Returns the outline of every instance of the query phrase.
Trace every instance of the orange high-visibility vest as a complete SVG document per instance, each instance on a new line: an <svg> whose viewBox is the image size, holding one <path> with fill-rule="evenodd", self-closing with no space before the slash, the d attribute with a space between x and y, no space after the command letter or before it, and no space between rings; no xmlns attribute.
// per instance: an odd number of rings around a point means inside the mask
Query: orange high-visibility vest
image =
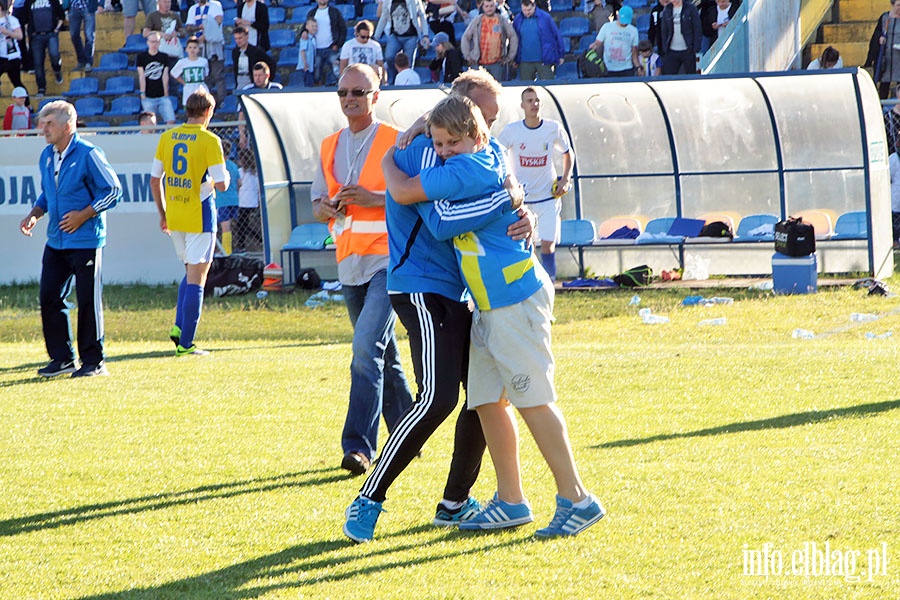
<svg viewBox="0 0 900 600"><path fill-rule="evenodd" d="M338 263L351 254L362 255L388 255L388 242L384 207L362 207L355 205L347 205L343 228L335 226L335 219L329 220L329 228L336 246L336 256ZM371 192L383 192L386 188L380 161L397 139L398 130L384 123L379 123L370 148L359 176L357 184ZM336 180L333 173L333 168L338 139L342 130L327 137L322 141L320 154L329 197L334 197L344 184Z"/></svg>

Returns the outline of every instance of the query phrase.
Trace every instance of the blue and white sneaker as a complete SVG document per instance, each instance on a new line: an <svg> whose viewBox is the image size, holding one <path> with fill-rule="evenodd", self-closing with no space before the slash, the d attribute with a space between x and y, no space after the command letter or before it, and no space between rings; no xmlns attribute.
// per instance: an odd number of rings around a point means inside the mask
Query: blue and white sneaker
<svg viewBox="0 0 900 600"><path fill-rule="evenodd" d="M546 538L560 536L574 536L599 521L606 515L606 511L598 499L594 495L589 495L591 502L586 508L575 508L571 501L557 495L557 507L555 515L548 526L535 532L535 536Z"/></svg>
<svg viewBox="0 0 900 600"><path fill-rule="evenodd" d="M534 518L530 505L526 500L521 503L515 504L500 501L496 492L493 499L479 512L473 517L459 523L459 530L487 530L514 527L532 522Z"/></svg>
<svg viewBox="0 0 900 600"><path fill-rule="evenodd" d="M471 519L477 515L482 509L480 504L474 497L468 497L466 501L459 507L454 509L447 508L443 501L437 505L436 514L432 524L438 526L456 526L460 523Z"/></svg>
<svg viewBox="0 0 900 600"><path fill-rule="evenodd" d="M360 543L371 541L374 535L374 530L380 513L385 512L380 502L376 502L362 496L358 496L345 511L347 520L343 527L343 533L349 538L355 542Z"/></svg>

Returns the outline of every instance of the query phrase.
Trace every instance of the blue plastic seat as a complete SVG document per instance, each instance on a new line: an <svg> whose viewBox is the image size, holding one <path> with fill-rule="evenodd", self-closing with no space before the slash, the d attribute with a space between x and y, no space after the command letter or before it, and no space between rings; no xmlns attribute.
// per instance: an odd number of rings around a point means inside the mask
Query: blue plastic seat
<svg viewBox="0 0 900 600"><path fill-rule="evenodd" d="M145 39L142 34L138 33L129 35L119 52L128 53L139 53L147 50L147 44Z"/></svg>
<svg viewBox="0 0 900 600"><path fill-rule="evenodd" d="M414 70L419 76L422 84L428 84L432 83L432 73L429 67L415 67Z"/></svg>
<svg viewBox="0 0 900 600"><path fill-rule="evenodd" d="M99 96L120 96L133 93L135 89L135 78L129 75L113 77L107 80L104 90L99 92Z"/></svg>
<svg viewBox="0 0 900 600"><path fill-rule="evenodd" d="M566 62L561 65L558 65L556 71L556 78L566 80L578 79L578 66L576 62Z"/></svg>
<svg viewBox="0 0 900 600"><path fill-rule="evenodd" d="M239 111L239 107L237 97L233 95L230 95L225 97L225 98L220 106L216 108L216 113L231 114L235 114Z"/></svg>
<svg viewBox="0 0 900 600"><path fill-rule="evenodd" d="M664 234L668 232L675 219L674 217L659 217L661 218L656 218L649 221L644 229L645 233L658 234Z"/></svg>
<svg viewBox="0 0 900 600"><path fill-rule="evenodd" d="M364 4L363 9L362 18L368 20L373 21L377 19L377 11L378 3L372 3L370 4Z"/></svg>
<svg viewBox="0 0 900 600"><path fill-rule="evenodd" d="M647 244L680 244L684 239L684 235L669 235L669 232L676 219L675 217L661 217L650 220L647 224L642 235L635 242L640 245Z"/></svg>
<svg viewBox="0 0 900 600"><path fill-rule="evenodd" d="M89 77L84 77L82 78L71 80L69 91L63 92L63 96L67 97L93 95L97 94L99 90L99 81L97 78Z"/></svg>
<svg viewBox="0 0 900 600"><path fill-rule="evenodd" d="M285 18L286 14L285 8L279 7L269 7L268 12L270 25L281 24L285 22Z"/></svg>
<svg viewBox="0 0 900 600"><path fill-rule="evenodd" d="M295 45L294 32L290 29L274 29L269 31L269 39L272 48L285 48Z"/></svg>
<svg viewBox="0 0 900 600"><path fill-rule="evenodd" d="M282 0L280 3L281 6L288 8L308 8L311 3L309 0ZM303 14L305 15L307 11L304 9ZM294 14L298 13L295 9Z"/></svg>
<svg viewBox="0 0 900 600"><path fill-rule="evenodd" d="M643 14L637 16L635 20L635 24L638 30L639 34L646 34L649 30L651 22L651 18L650 14Z"/></svg>
<svg viewBox="0 0 900 600"><path fill-rule="evenodd" d="M222 24L227 27L234 26L234 21L237 16L237 11L235 7L230 9L223 9L223 20Z"/></svg>
<svg viewBox="0 0 900 600"><path fill-rule="evenodd" d="M592 33L589 33L582 36L579 41L577 52L578 54L582 54L587 51L589 47L596 39L596 35Z"/></svg>
<svg viewBox="0 0 900 600"><path fill-rule="evenodd" d="M561 229L559 246L572 247L591 245L596 237L596 228L594 222L588 219L569 219L561 221Z"/></svg>
<svg viewBox="0 0 900 600"><path fill-rule="evenodd" d="M559 24L559 30L562 37L579 37L589 33L589 19L585 17L576 17L567 17L562 19Z"/></svg>
<svg viewBox="0 0 900 600"><path fill-rule="evenodd" d="M845 213L839 216L835 224L835 233L831 237L832 240L845 239L868 239L868 219L865 211L854 211Z"/></svg>
<svg viewBox="0 0 900 600"><path fill-rule="evenodd" d="M647 0L623 0L623 6L628 6L632 8L647 8L648 4Z"/></svg>
<svg viewBox="0 0 900 600"><path fill-rule="evenodd" d="M296 68L299 58L299 48L296 46L289 46L281 49L279 55L277 63L277 67L285 67Z"/></svg>
<svg viewBox="0 0 900 600"><path fill-rule="evenodd" d="M90 96L92 97L80 98L75 101L75 106L78 116L83 117L97 116L103 114L104 110L104 103L102 99L95 96Z"/></svg>
<svg viewBox="0 0 900 600"><path fill-rule="evenodd" d="M467 26L467 24L463 22L455 22L453 25L455 36L457 41L457 45L460 44L465 31Z"/></svg>
<svg viewBox="0 0 900 600"><path fill-rule="evenodd" d="M306 6L298 7L293 9L290 18L286 22L290 24L304 24L306 21L306 15L308 14L308 10ZM287 6L286 4L282 3L282 6Z"/></svg>
<svg viewBox="0 0 900 600"><path fill-rule="evenodd" d="M284 281L290 285L294 283L295 274L300 268L300 253L306 251L322 251L326 249L326 240L331 236L327 225L323 223L307 223L296 226L292 231L289 240L281 249L281 263L284 269ZM284 260L287 253L289 261Z"/></svg>
<svg viewBox="0 0 900 600"><path fill-rule="evenodd" d="M340 12L346 21L350 22L355 21L355 6L352 4L339 4L335 6Z"/></svg>
<svg viewBox="0 0 900 600"><path fill-rule="evenodd" d="M58 96L54 97L46 97L39 102L38 109L38 113L43 109L45 105L55 101L61 100L62 98Z"/></svg>
<svg viewBox="0 0 900 600"><path fill-rule="evenodd" d="M105 113L108 116L117 116L134 115L140 113L142 109L140 100L137 96L129 96L116 97L112 101L110 110Z"/></svg>
<svg viewBox="0 0 900 600"><path fill-rule="evenodd" d="M296 88L301 88L305 87L304 71L299 71L295 70L290 72L289 79L287 87Z"/></svg>
<svg viewBox="0 0 900 600"><path fill-rule="evenodd" d="M93 68L93 72L116 71L128 69L128 57L126 54L117 52L109 52L100 56L100 61L98 65Z"/></svg>
<svg viewBox="0 0 900 600"><path fill-rule="evenodd" d="M763 235L751 235L750 232L764 225L773 225L779 221L778 216L771 214L751 214L743 217L740 221L737 228L735 236L735 240L740 241L774 241L774 232Z"/></svg>
<svg viewBox="0 0 900 600"><path fill-rule="evenodd" d="M556 13L569 12L573 10L573 0L553 0L551 4L551 12Z"/></svg>
<svg viewBox="0 0 900 600"><path fill-rule="evenodd" d="M228 10L236 9L236 0L222 0L220 3L222 6L223 11ZM223 20L223 24L225 24L224 22Z"/></svg>

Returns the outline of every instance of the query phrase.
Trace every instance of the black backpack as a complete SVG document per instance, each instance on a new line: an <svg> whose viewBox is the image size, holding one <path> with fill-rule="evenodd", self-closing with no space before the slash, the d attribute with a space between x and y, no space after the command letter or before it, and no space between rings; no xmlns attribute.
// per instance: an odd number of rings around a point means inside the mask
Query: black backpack
<svg viewBox="0 0 900 600"><path fill-rule="evenodd" d="M733 234L729 225L721 221L715 221L704 225L699 234L699 237L724 237L733 238Z"/></svg>
<svg viewBox="0 0 900 600"><path fill-rule="evenodd" d="M625 287L636 287L646 285L649 283L652 277L652 269L646 264L626 270L621 274L613 277L613 281L620 286Z"/></svg>
<svg viewBox="0 0 900 600"><path fill-rule="evenodd" d="M236 255L221 257L215 257L212 262L205 286L204 291L205 296L219 297L244 294L248 292L258 290L262 284L265 264L262 260Z"/></svg>
<svg viewBox="0 0 900 600"><path fill-rule="evenodd" d="M775 251L784 255L797 257L808 256L816 251L814 226L809 223L804 223L800 217L796 218L789 218L774 225Z"/></svg>
<svg viewBox="0 0 900 600"><path fill-rule="evenodd" d="M607 68L603 60L602 54L597 52L596 50L588 49L583 56L579 58L578 63L580 73L582 78L599 78L604 77L607 73Z"/></svg>

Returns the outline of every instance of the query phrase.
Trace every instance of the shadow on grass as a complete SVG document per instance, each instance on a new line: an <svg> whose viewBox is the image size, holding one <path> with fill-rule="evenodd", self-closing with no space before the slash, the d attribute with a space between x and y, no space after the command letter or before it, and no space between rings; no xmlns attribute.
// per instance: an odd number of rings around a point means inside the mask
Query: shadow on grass
<svg viewBox="0 0 900 600"><path fill-rule="evenodd" d="M489 541L480 546L443 552L430 557L419 552L416 557L391 560L373 564L373 559L422 549L419 542L392 545L384 543L388 538L405 536L434 530L433 525L421 525L409 529L377 537L374 543L358 546L360 552L350 555L329 555L343 550L354 544L348 540L321 540L289 547L279 552L263 556L213 571L152 587L82 597L80 600L119 600L135 598L214 597L220 599L238 599L257 598L272 592L284 590L298 590L298 596L307 597L300 589L360 577L367 577L380 572L452 559L468 555L475 557L487 551L526 544L533 541L530 536L493 543ZM296 577L289 581L266 584L265 579L283 578L289 576ZM341 565L349 565L345 572L335 572ZM412 598L418 596L414 590L409 591Z"/></svg>
<svg viewBox="0 0 900 600"><path fill-rule="evenodd" d="M628 447L669 440L700 437L774 429L782 429L817 423L834 419L857 418L872 416L900 408L900 400L863 404L849 407L789 414L770 418L736 423L688 432L667 434L663 434L642 438L619 440L591 446L598 449Z"/></svg>
<svg viewBox="0 0 900 600"><path fill-rule="evenodd" d="M273 477L202 486L178 492L156 494L118 501L94 504L0 521L0 537L7 537L40 530L48 530L98 519L164 509L175 506L195 504L199 502L271 491L283 488L316 486L345 480L349 475L335 467L289 473Z"/></svg>

